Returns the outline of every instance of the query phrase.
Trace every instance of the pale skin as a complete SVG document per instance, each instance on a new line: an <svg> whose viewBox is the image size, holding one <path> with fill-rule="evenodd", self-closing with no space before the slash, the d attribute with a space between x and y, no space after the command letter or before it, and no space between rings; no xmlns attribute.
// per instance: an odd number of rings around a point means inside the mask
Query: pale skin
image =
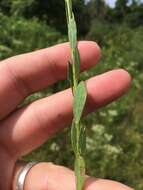
<svg viewBox="0 0 143 190"><path fill-rule="evenodd" d="M70 56L70 49L68 43L64 43L53 47L17 56L1 61L0 68L0 133L0 190L15 190L15 180L18 170L23 166L16 164L18 159L34 150L45 142L57 132L72 122L72 93L70 89L65 90L43 99L37 101L23 108L17 108L20 103L29 95L35 92L48 87L58 81L66 78L67 68L67 62ZM116 69L91 78L86 82L87 86L88 96L85 110L85 114L92 112L101 107L115 100L122 95L129 89L131 81L130 75L124 69ZM57 166L51 163L40 163L31 169L26 178L24 190L75 190L75 179L73 171L62 166ZM100 60L100 50L95 42L88 41L84 41L78 43L81 59L81 66L82 70L86 70L94 66ZM85 190L131 190L133 189L118 182L88 177L85 184Z"/></svg>

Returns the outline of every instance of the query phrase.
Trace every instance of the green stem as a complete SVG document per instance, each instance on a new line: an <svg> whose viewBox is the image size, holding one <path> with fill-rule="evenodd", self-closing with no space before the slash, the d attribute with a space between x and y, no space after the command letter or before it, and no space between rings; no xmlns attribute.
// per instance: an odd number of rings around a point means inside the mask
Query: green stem
<svg viewBox="0 0 143 190"><path fill-rule="evenodd" d="M72 18L72 1L70 0L65 0L67 5L67 8L68 12L67 10L68 14L68 17L71 18Z"/></svg>
<svg viewBox="0 0 143 190"><path fill-rule="evenodd" d="M76 65L74 58L74 54L72 50L72 56L73 64L72 62L73 66L72 68L73 70L73 83L74 95L75 93L75 92L77 88L78 84L78 80L77 77L75 63Z"/></svg>
<svg viewBox="0 0 143 190"><path fill-rule="evenodd" d="M74 103L74 110L73 108L74 116L73 123L71 131L71 140L75 157L75 168L76 182L76 186L77 190L82 190L84 185L85 169L85 162L83 156L84 155L82 150L83 148L83 140L85 143L83 136L84 138L84 130L80 130L83 129L80 121L85 104L87 94L85 86L83 82L83 81L79 83L80 63L80 58L78 49L77 44L77 28L76 24L72 10L72 0L65 0L66 6L66 11L68 27L68 31L70 44L71 52L71 61L69 65L69 72L70 70L69 77L70 81L72 89L73 89Z"/></svg>

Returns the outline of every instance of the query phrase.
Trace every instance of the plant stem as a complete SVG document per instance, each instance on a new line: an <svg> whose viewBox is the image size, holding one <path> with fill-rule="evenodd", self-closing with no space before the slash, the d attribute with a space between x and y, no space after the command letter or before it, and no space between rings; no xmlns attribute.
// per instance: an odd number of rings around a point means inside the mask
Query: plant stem
<svg viewBox="0 0 143 190"><path fill-rule="evenodd" d="M85 105L87 94L85 83L83 81L79 82L80 66L80 60L79 51L77 45L77 28L75 20L73 11L72 10L72 0L65 0L66 10L68 29L68 33L71 51L71 59L69 63L68 78L73 91L74 101L73 110L74 116L72 124L71 133L71 138L72 146L75 156L75 165L76 185L76 189L78 190L82 190L84 185L85 171L85 164L84 157L86 146L86 134L84 129L82 125L81 124L81 118L83 110Z"/></svg>

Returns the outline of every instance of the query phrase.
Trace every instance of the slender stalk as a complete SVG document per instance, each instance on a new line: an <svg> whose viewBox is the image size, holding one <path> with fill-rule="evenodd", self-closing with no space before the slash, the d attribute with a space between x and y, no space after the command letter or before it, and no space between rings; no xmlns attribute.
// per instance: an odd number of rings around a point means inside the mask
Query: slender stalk
<svg viewBox="0 0 143 190"><path fill-rule="evenodd" d="M80 69L80 58L79 51L77 45L77 28L76 23L72 9L72 0L65 0L66 12L68 28L68 33L71 51L71 58L69 62L68 73L68 77L70 84L71 87L73 91L74 102L73 107L73 114L74 116L71 129L71 142L73 150L75 157L75 165L76 185L76 189L78 190L82 190L84 185L85 171L85 163L84 158L86 147L86 133L85 129L83 125L81 125L81 118L83 110L85 105L87 94L85 83L83 81L79 81Z"/></svg>

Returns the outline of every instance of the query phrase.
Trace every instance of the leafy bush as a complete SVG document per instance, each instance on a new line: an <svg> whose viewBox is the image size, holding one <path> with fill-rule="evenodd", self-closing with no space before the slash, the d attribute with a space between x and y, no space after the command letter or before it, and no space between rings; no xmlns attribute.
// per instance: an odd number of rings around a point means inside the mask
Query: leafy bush
<svg viewBox="0 0 143 190"><path fill-rule="evenodd" d="M55 43L57 43L64 40L64 38L59 32L52 28L41 22L36 19L27 20L23 18L19 17L9 17L2 14L0 14L0 59L1 59L17 54L31 51L36 49L43 48L50 46Z"/></svg>

